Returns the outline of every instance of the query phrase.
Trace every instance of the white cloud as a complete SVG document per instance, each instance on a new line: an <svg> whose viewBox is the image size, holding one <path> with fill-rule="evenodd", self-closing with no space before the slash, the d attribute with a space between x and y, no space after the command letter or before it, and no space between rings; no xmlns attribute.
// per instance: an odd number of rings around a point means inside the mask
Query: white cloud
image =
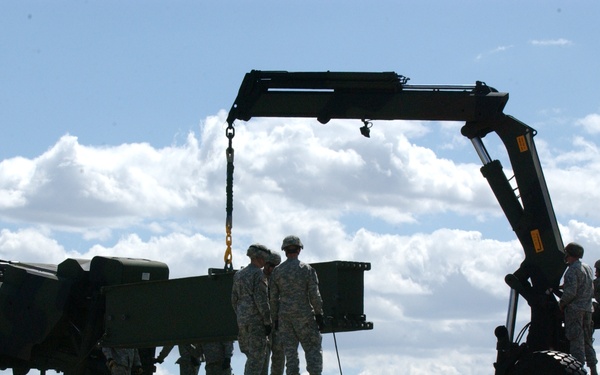
<svg viewBox="0 0 600 375"><path fill-rule="evenodd" d="M0 232L0 259L26 262L45 263L58 263L64 260L65 258L73 255L65 250L57 241L49 237L39 230L31 228L27 228L16 231L11 231L3 228Z"/></svg>
<svg viewBox="0 0 600 375"><path fill-rule="evenodd" d="M536 40L532 40L531 39L530 44L537 46L566 46L571 45L574 43L573 42L567 39L563 38L558 38L560 39L552 39Z"/></svg>
<svg viewBox="0 0 600 375"><path fill-rule="evenodd" d="M441 132L442 145L451 142L458 147L443 149L449 155L471 152L473 163L460 163L437 155L432 148L420 145L429 130L420 122L375 123L369 140L360 136L357 121L335 121L325 126L311 121L278 119L236 124L234 190L233 260L236 268L246 263L245 248L256 241L278 250L282 237L295 232L306 243L302 258L310 263L337 259L370 262L373 269L365 273L365 313L375 324L374 331L340 334L343 364L353 374L372 374L372 363L378 363L378 374L407 373L472 374L489 372L495 356L494 327L504 323L508 290L503 277L517 268L523 257L519 243L496 228L508 226L480 171L475 153L454 142L452 133ZM96 255L115 255L159 260L169 264L172 278L206 274L208 267L223 267L225 206L225 160L224 113L205 119L198 135L190 133L183 144L157 149L146 143L99 147L81 145L75 136L65 135L44 154L32 159L16 158L0 161L0 217L4 227L0 233L0 259L58 263L68 257L90 258ZM561 226L565 240L582 241L591 260L597 258L600 244L600 199L597 195L597 147L593 141L574 136L573 143L554 153L553 145L545 145L546 176L557 211L567 224ZM336 374L333 344L325 337L326 374ZM235 367L242 362L237 351ZM485 232L471 228L480 225ZM164 368L162 373L177 373Z"/></svg>
<svg viewBox="0 0 600 375"><path fill-rule="evenodd" d="M576 121L576 124L583 127L586 131L587 132L591 134L595 134L600 133L600 114L590 114L585 117Z"/></svg>
<svg viewBox="0 0 600 375"><path fill-rule="evenodd" d="M514 47L513 45L503 45L495 48L486 52L478 54L476 57L476 60L480 60L492 55L505 52Z"/></svg>

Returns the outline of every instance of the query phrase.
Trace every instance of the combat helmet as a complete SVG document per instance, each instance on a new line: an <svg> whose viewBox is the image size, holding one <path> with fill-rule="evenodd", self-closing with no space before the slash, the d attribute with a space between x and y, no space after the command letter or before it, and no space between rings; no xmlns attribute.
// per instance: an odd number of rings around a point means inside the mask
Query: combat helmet
<svg viewBox="0 0 600 375"><path fill-rule="evenodd" d="M267 247L261 244L257 243L250 245L247 251L246 255L251 258L258 258L266 260L271 252Z"/></svg>
<svg viewBox="0 0 600 375"><path fill-rule="evenodd" d="M266 262L271 264L275 266L279 265L281 262L281 256L277 253L273 251L270 251L270 253L267 257Z"/></svg>
<svg viewBox="0 0 600 375"><path fill-rule="evenodd" d="M284 238L281 247L282 251L283 250L290 246L296 246L300 248L301 249L303 249L303 245L301 241L298 236L293 235L289 235Z"/></svg>
<svg viewBox="0 0 600 375"><path fill-rule="evenodd" d="M597 260L595 263L594 268L599 269L600 269L600 260Z"/></svg>
<svg viewBox="0 0 600 375"><path fill-rule="evenodd" d="M565 254L567 254L579 259L583 257L584 253L584 250L582 246L576 243L572 242L567 245L564 250L565 250Z"/></svg>

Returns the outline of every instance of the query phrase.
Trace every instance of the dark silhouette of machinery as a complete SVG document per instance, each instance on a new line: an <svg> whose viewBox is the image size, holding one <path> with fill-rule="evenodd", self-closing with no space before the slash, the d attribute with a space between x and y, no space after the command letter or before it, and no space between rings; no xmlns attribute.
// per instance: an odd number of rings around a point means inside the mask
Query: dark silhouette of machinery
<svg viewBox="0 0 600 375"><path fill-rule="evenodd" d="M555 312L556 300L552 292L556 291L565 267L563 260L563 244L534 142L535 130L503 112L509 96L479 81L471 86L434 85L409 85L407 78L392 72L373 73L252 71L246 74L227 118L229 143L228 156L228 237L231 229L231 188L233 168L233 150L231 146L235 120L247 121L254 117L311 117L324 124L333 119L361 119L360 134L369 138L373 121L392 120L465 121L461 131L472 143L483 165L481 169L524 250L524 261L520 268L505 278L511 292L506 324L497 328L497 359L494 365L496 375L584 373L580 363L567 354L559 315ZM150 348L181 343L234 340L237 334L234 314L229 301L234 270L226 263L225 269L210 269L206 276L168 280L169 270L165 263L141 259L96 257L91 260L68 259L58 265L25 264L6 261L0 262L0 369L11 368L18 375L32 369L61 371L68 375L99 374L97 346ZM313 264L319 276L327 321L324 333L373 329L372 323L366 321L363 309L363 273L371 268L369 263L335 261ZM494 132L505 146L514 176L507 178L499 161L491 158L483 143L483 138ZM526 342L520 344L515 334L515 324L519 294L531 305L532 319Z"/></svg>

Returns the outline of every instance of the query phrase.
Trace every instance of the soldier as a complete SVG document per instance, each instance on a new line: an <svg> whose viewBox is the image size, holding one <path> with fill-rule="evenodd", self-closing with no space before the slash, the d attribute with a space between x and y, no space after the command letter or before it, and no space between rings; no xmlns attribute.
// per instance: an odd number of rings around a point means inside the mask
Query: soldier
<svg viewBox="0 0 600 375"><path fill-rule="evenodd" d="M283 347L277 330L272 330L269 338L269 342L267 348L267 354L263 368L263 375L267 375L269 367L269 351L271 355L271 375L283 375L285 363L285 357ZM269 289L269 295L271 288L271 281L270 277L274 268L278 266L281 262L281 256L275 252L271 251L264 267L263 272L268 281ZM272 316L272 320L276 320L276 317Z"/></svg>
<svg viewBox="0 0 600 375"><path fill-rule="evenodd" d="M594 297L595 301L593 303L593 309L594 309L592 317L594 325L594 329L600 328L600 260L597 260L594 265L595 271L595 278L593 282L594 290Z"/></svg>
<svg viewBox="0 0 600 375"><path fill-rule="evenodd" d="M142 373L142 369L139 354L137 349L103 347L102 351L106 359L106 364L112 375L129 375L134 374L138 375Z"/></svg>
<svg viewBox="0 0 600 375"><path fill-rule="evenodd" d="M298 345L301 344L305 354L307 366L307 370L310 375L321 375L323 366L322 343L321 331L324 327L322 301L318 286L318 280L316 272L311 266L298 260L299 254L303 248L303 244L298 237L292 235L284 238L281 249L285 251L287 259L274 270L271 276L271 285L270 298L272 309L272 313L275 318L274 323L283 344L286 360L286 375L299 375Z"/></svg>
<svg viewBox="0 0 600 375"><path fill-rule="evenodd" d="M564 312L565 322L565 334L570 344L570 353L578 360L582 363L586 363L586 361L592 375L598 375L596 367L597 360L592 340L593 328L592 318L593 276L593 270L587 265L580 261L585 251L581 245L574 243L569 243L565 248L565 261L569 265L564 275L564 280L563 293L559 302L560 309Z"/></svg>
<svg viewBox="0 0 600 375"><path fill-rule="evenodd" d="M271 320L267 292L267 284L262 272L267 257L270 252L264 245L254 244L247 249L247 254L250 258L250 264L236 273L234 276L231 299L233 308L236 314L238 327L238 341L240 349L247 357L244 373L246 375L260 375L266 354L267 337L271 330Z"/></svg>
<svg viewBox="0 0 600 375"><path fill-rule="evenodd" d="M179 366L180 370L180 375L198 375L201 363L204 361L204 356L202 352L202 348L197 344L179 344L178 348L180 356L176 362ZM156 358L156 362L162 363L172 350L174 345L164 347Z"/></svg>
<svg viewBox="0 0 600 375"><path fill-rule="evenodd" d="M227 342L211 342L202 344L202 349L203 349L206 362L205 371L206 369L206 375L232 375L231 360L233 353L233 344L232 340Z"/></svg>

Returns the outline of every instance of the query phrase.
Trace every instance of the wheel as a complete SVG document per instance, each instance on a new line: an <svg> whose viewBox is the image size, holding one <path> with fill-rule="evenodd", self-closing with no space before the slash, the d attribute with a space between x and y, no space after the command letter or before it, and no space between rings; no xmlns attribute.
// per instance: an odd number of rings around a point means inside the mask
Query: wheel
<svg viewBox="0 0 600 375"><path fill-rule="evenodd" d="M562 375L566 374L571 375L586 375L587 373L582 363L569 354L562 352L548 350L531 353L518 360L510 374L517 375Z"/></svg>

